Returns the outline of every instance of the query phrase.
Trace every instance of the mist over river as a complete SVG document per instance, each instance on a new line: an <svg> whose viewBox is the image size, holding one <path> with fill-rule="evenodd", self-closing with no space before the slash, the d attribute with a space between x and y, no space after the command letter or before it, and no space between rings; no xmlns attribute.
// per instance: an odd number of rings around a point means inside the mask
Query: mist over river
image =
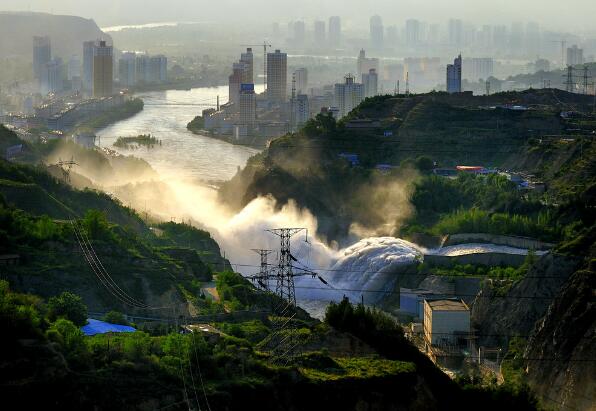
<svg viewBox="0 0 596 411"><path fill-rule="evenodd" d="M328 284L324 284L319 278L301 277L296 280L296 293L301 305L314 315L321 317L329 301L338 301L345 295L354 301L363 299L372 305L393 289L404 266L412 265L428 254L448 256L495 252L511 254L527 254L528 250L490 244L461 244L434 250L428 250L404 240L390 237L377 237L357 239L348 247L341 249L334 248L318 240L313 234L317 232L317 219L307 210L300 209L291 202L280 209L272 198L256 198L238 213L218 201L216 190L199 182L229 180L258 150L191 133L186 128L186 124L220 96L220 104L227 101L227 86L225 87L161 91L138 94L145 102L144 110L134 116L98 131L102 145L125 155L133 155L144 159L158 172L162 181L137 184L113 192L124 202L140 210L145 208L156 216L168 220L174 216L184 221L189 221L209 231L238 272L248 275L258 272L258 257L251 249L256 248L279 249L278 238L266 233L266 229L281 227L304 227L308 229L308 237L303 232L292 241L292 253L298 260L297 264L316 271ZM152 148L127 149L117 148L112 145L119 136L134 136L149 133L163 143Z"/></svg>
<svg viewBox="0 0 596 411"><path fill-rule="evenodd" d="M141 93L135 96L142 99L145 104L144 109L132 117L100 130L96 133L100 138L101 146L109 148L126 155L132 155L145 159L157 171L164 176L174 175L178 178L197 179L208 181L216 180L220 181L230 179L236 172L238 167L243 167L251 156L259 152L256 149L239 145L233 145L207 136L195 135L186 129L186 125L196 116L201 114L202 110L215 106L218 94L222 105L228 100L228 86L206 88L197 88L189 90L170 90ZM150 149L141 148L134 150L117 148L112 145L118 137L136 136L142 134L150 134L162 141L162 145ZM256 85L257 92L262 91L263 85Z"/></svg>

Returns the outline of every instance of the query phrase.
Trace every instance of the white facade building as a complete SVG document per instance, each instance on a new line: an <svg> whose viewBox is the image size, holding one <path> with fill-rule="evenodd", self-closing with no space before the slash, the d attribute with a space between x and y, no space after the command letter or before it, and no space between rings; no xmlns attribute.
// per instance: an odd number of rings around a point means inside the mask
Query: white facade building
<svg viewBox="0 0 596 411"><path fill-rule="evenodd" d="M453 345L457 344L460 338L467 338L470 332L470 310L466 303L462 300L439 299L441 300L424 300L424 329L425 341L429 344L434 346L447 345Z"/></svg>
<svg viewBox="0 0 596 411"><path fill-rule="evenodd" d="M362 83L364 87L364 97L366 98L376 96L378 93L378 75L376 69L370 69L368 74L362 74Z"/></svg>
<svg viewBox="0 0 596 411"><path fill-rule="evenodd" d="M364 87L362 84L354 82L354 77L350 75L345 77L345 82L341 83L335 84L335 105L339 110L339 116L340 118L345 116L357 106L364 98Z"/></svg>

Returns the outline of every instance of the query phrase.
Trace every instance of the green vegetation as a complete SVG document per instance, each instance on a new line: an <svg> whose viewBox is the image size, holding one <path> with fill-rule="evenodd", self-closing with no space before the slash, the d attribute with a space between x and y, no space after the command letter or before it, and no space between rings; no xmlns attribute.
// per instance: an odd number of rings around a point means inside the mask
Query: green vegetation
<svg viewBox="0 0 596 411"><path fill-rule="evenodd" d="M198 133L204 130L205 124L204 118L201 116L196 116L192 121L187 124L187 129L192 132L194 133Z"/></svg>
<svg viewBox="0 0 596 411"><path fill-rule="evenodd" d="M87 308L79 296L69 292L62 292L59 296L51 297L48 301L48 318L53 321L59 318L64 318L79 326L87 324Z"/></svg>
<svg viewBox="0 0 596 411"><path fill-rule="evenodd" d="M125 103L116 107L116 108L105 111L98 115L81 123L76 126L76 131L86 131L91 132L105 127L115 122L132 116L143 110L144 103L140 98L135 98L125 102Z"/></svg>
<svg viewBox="0 0 596 411"><path fill-rule="evenodd" d="M113 145L116 147L126 149L135 149L144 146L148 148L152 148L156 145L161 145L161 141L154 137L149 134L143 134L138 136L132 137L119 137Z"/></svg>
<svg viewBox="0 0 596 411"><path fill-rule="evenodd" d="M103 317L103 321L113 324L126 325L130 325L123 314L121 312L115 311L110 311Z"/></svg>

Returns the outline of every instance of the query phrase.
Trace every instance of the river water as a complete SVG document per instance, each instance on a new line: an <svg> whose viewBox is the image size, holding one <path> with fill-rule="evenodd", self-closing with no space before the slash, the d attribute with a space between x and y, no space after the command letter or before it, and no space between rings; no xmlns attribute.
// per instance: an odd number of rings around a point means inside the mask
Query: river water
<svg viewBox="0 0 596 411"><path fill-rule="evenodd" d="M143 111L128 119L120 121L97 132L102 147L107 147L126 155L133 155L144 159L163 176L170 176L174 174L178 178L187 178L208 181L220 181L230 179L236 172L238 168L244 166L249 157L257 153L257 149L231 144L205 136L195 135L187 130L186 126L195 116L200 115L203 109L215 106L218 94L222 104L228 100L228 86L197 88L189 90L173 90L149 92L138 94L145 104ZM113 144L118 137L134 136L148 133L162 141L162 146L157 146L151 149L143 148L134 150L114 148ZM256 85L256 92L262 92L262 85Z"/></svg>

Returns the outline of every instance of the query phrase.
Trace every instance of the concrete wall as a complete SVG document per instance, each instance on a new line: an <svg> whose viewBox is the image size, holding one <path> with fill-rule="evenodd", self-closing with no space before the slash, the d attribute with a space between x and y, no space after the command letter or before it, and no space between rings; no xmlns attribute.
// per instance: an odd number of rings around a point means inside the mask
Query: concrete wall
<svg viewBox="0 0 596 411"><path fill-rule="evenodd" d="M456 265L463 265L470 264L475 265L496 266L503 265L516 267L521 266L524 262L527 256L523 255L493 252L491 253L478 253L455 256L427 255L424 256L424 262L434 266L446 267Z"/></svg>
<svg viewBox="0 0 596 411"><path fill-rule="evenodd" d="M441 246L447 246L470 243L489 243L514 247L518 248L540 250L548 250L554 247L554 244L540 241L532 238L512 236L498 235L483 233L463 233L459 234L454 234L446 236Z"/></svg>

